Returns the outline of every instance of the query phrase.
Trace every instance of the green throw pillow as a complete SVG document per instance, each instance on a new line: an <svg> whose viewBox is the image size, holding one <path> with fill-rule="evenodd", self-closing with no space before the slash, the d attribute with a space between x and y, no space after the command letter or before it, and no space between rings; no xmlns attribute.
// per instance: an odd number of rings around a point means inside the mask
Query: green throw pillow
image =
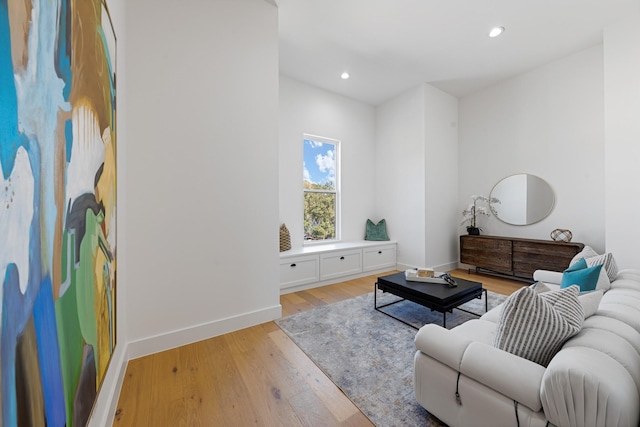
<svg viewBox="0 0 640 427"><path fill-rule="evenodd" d="M380 220L376 225L369 219L367 219L366 226L365 240L380 241L386 241L390 240L387 234L386 227L386 223L385 219Z"/></svg>
<svg viewBox="0 0 640 427"><path fill-rule="evenodd" d="M566 288L574 284L579 286L581 292L590 291L595 290L598 282L602 265L598 265L593 267L587 267L586 259L582 258L563 272L563 274L560 288Z"/></svg>

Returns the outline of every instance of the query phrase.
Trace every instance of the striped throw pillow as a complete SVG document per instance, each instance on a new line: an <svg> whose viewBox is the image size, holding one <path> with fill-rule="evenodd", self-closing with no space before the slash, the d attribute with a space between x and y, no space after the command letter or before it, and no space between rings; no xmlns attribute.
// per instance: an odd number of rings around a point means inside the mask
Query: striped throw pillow
<svg viewBox="0 0 640 427"><path fill-rule="evenodd" d="M608 277L611 282L616 279L618 272L618 268L612 253L606 253L602 255L599 254L589 246L585 246L582 251L574 256L569 265L571 266L577 262L582 258L586 260L588 267L594 267L592 266L603 264L603 265Z"/></svg>
<svg viewBox="0 0 640 427"><path fill-rule="evenodd" d="M540 293L529 287L525 287L515 292L505 301L501 315L497 324L494 346L498 348L537 363L546 367L553 357L560 349L565 341L580 331L584 321L584 311L578 298L579 286L571 286L560 290Z"/></svg>
<svg viewBox="0 0 640 427"><path fill-rule="evenodd" d="M618 268L612 253L604 253L606 254L593 256L585 259L588 267L593 267L598 265L602 265L610 281L614 281L616 279L618 272Z"/></svg>

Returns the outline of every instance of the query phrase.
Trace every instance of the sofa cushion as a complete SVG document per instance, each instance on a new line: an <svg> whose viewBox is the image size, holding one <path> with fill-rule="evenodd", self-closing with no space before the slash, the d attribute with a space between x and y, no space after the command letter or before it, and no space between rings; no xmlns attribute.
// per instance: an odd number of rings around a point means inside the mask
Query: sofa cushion
<svg viewBox="0 0 640 427"><path fill-rule="evenodd" d="M578 296L578 298L583 308L584 314L584 318L586 319L596 313L603 296L603 290L594 290L594 291L582 293Z"/></svg>
<svg viewBox="0 0 640 427"><path fill-rule="evenodd" d="M496 326L495 347L527 359L544 366L546 366L565 341L579 332L584 321L584 311L578 299L579 286L571 286L560 290L540 293L529 287L525 287L515 292L505 301L500 318Z"/></svg>
<svg viewBox="0 0 640 427"><path fill-rule="evenodd" d="M634 269L622 269L624 270L619 270L614 283L611 287L623 287L636 289L640 289L640 270Z"/></svg>
<svg viewBox="0 0 640 427"><path fill-rule="evenodd" d="M502 312L503 304L499 304L499 305L491 309L481 316L480 319L486 321L491 322L495 325L498 321Z"/></svg>
<svg viewBox="0 0 640 427"><path fill-rule="evenodd" d="M640 293L636 290L625 288L616 288L605 293L598 309L598 314L619 320L631 326L640 333Z"/></svg>
<svg viewBox="0 0 640 427"><path fill-rule="evenodd" d="M597 329L610 331L627 340L634 348L638 355L640 355L640 332L630 325L622 321L609 317L601 315L599 313L586 319L585 320L581 333L587 329Z"/></svg>
<svg viewBox="0 0 640 427"><path fill-rule="evenodd" d="M459 325L454 328L457 333L471 340L492 346L494 342L495 338L496 324L493 322L480 318L481 319L472 319Z"/></svg>
<svg viewBox="0 0 640 427"><path fill-rule="evenodd" d="M588 267L585 259L582 258L568 268L563 272L562 281L560 285L561 288L565 288L574 285L578 285L581 292L596 290L600 276L600 273L602 269L602 265L597 265L592 267ZM603 280L607 280L603 276Z"/></svg>
<svg viewBox="0 0 640 427"><path fill-rule="evenodd" d="M578 297L579 300L583 308L585 319L591 316L597 312L599 305L604 293L602 290L592 290L594 291L581 292ZM546 284L542 282L537 282L529 286L539 293L547 292L553 290ZM496 313L500 314L501 310L501 306L498 306L500 310ZM495 320L497 323L497 318Z"/></svg>

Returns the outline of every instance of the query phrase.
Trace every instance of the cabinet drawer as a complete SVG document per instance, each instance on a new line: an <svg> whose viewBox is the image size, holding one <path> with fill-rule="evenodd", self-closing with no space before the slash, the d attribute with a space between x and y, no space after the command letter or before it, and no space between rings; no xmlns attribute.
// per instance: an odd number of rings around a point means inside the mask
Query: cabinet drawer
<svg viewBox="0 0 640 427"><path fill-rule="evenodd" d="M535 270L540 269L555 271L562 271L567 268L572 258L581 250L580 246L573 244L566 244L555 242L547 242L513 241L513 255L514 271L523 276L532 277Z"/></svg>
<svg viewBox="0 0 640 427"><path fill-rule="evenodd" d="M389 245L387 246L379 246L363 249L363 271L368 271L391 267L395 268L397 262L396 259L396 245Z"/></svg>
<svg viewBox="0 0 640 427"><path fill-rule="evenodd" d="M463 263L507 274L512 274L512 241L492 238L486 238L474 236L461 236L460 241L460 261Z"/></svg>
<svg viewBox="0 0 640 427"><path fill-rule="evenodd" d="M341 276L358 273L362 272L362 249L357 250L339 251L329 253L321 256L320 261L321 269L320 280L325 280Z"/></svg>
<svg viewBox="0 0 640 427"><path fill-rule="evenodd" d="M460 239L460 261L465 264L469 264L493 272L511 275L516 278L528 281L532 279L534 271L540 269L562 271L567 267L571 259L584 248L584 243L568 243L545 240L488 236L468 236L462 235Z"/></svg>
<svg viewBox="0 0 640 427"><path fill-rule="evenodd" d="M307 256L284 259L280 261L280 288L286 288L315 282L319 281L319 258L316 254L311 256Z"/></svg>

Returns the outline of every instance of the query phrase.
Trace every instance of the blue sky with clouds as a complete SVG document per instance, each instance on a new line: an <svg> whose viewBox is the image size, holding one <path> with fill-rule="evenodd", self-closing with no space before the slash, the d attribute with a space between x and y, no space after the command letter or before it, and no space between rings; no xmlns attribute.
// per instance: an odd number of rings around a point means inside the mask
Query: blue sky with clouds
<svg viewBox="0 0 640 427"><path fill-rule="evenodd" d="M327 182L331 182L335 183L336 161L336 154L335 156L336 147L334 144L305 139L304 142L304 164L303 179L318 184L323 184Z"/></svg>

